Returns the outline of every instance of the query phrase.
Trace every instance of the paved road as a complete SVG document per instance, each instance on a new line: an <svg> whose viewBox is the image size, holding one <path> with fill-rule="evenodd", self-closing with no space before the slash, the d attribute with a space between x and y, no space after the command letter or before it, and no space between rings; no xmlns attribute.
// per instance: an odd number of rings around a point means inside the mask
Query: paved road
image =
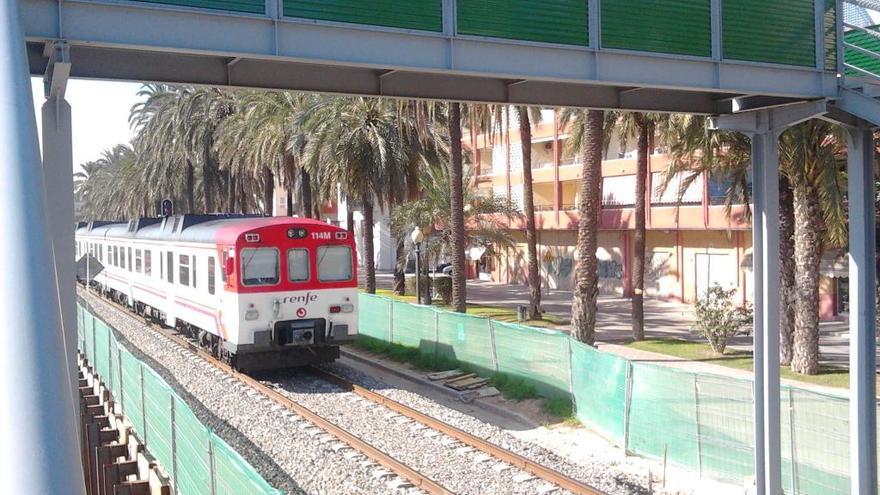
<svg viewBox="0 0 880 495"><path fill-rule="evenodd" d="M676 338L688 340L703 340L689 330L692 320L691 306L675 302L647 299L645 303L645 324L647 337ZM612 343L621 343L628 341L631 330L631 306L628 299L618 298L600 298L598 302L599 310L597 317L597 341ZM501 284L483 281L468 281L468 301L474 303L512 307L529 302L527 286ZM848 364L849 340L848 321L844 318L838 321L822 322L820 326L820 350L822 363L840 366ZM553 290L542 295L542 304L546 312L566 320L570 319L571 291ZM753 339L749 336L734 338L731 344L734 348L751 349ZM393 281L392 274L380 273L377 277L377 287L391 289Z"/></svg>

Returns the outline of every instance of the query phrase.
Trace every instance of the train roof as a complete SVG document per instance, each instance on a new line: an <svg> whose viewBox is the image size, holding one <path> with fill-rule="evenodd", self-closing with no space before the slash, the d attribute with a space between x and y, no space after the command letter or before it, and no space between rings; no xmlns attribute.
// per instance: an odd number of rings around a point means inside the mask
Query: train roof
<svg viewBox="0 0 880 495"><path fill-rule="evenodd" d="M112 222L96 221L78 224L75 234L87 237L114 238L201 243L223 243L232 244L244 233L269 226L286 225L297 227L319 226L324 228L339 229L324 222L312 219L295 217L271 217L252 215L215 214L211 215L177 215L161 218L144 218L123 222Z"/></svg>

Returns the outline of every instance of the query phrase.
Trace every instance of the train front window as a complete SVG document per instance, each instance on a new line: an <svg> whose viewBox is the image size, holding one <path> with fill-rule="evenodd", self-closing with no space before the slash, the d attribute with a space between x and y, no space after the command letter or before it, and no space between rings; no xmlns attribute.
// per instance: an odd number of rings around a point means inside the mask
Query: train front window
<svg viewBox="0 0 880 495"><path fill-rule="evenodd" d="M310 277L309 260L308 250L304 249L289 249L287 256L288 279L292 282L301 282L308 281Z"/></svg>
<svg viewBox="0 0 880 495"><path fill-rule="evenodd" d="M317 268L319 281L324 282L334 282L347 281L351 280L353 276L352 261L352 253L349 246L320 246L317 250Z"/></svg>
<svg viewBox="0 0 880 495"><path fill-rule="evenodd" d="M242 283L246 286L257 286L274 285L279 282L279 251L273 248L250 248L241 250L240 260L242 276Z"/></svg>

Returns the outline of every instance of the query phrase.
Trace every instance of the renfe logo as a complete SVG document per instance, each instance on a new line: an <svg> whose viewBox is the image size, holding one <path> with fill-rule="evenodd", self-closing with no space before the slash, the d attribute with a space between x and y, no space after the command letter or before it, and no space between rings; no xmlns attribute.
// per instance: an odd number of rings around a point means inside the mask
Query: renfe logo
<svg viewBox="0 0 880 495"><path fill-rule="evenodd" d="M291 296L287 296L282 299L282 302L286 304L289 303L297 303L305 305L308 305L309 303L318 299L318 295L309 292L303 295Z"/></svg>

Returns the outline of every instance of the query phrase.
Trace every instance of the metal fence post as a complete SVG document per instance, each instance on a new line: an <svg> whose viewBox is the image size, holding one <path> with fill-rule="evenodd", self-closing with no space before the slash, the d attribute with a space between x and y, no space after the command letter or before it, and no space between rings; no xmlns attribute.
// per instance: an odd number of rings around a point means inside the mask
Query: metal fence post
<svg viewBox="0 0 880 495"><path fill-rule="evenodd" d="M143 442L146 446L148 444L147 435L147 420L145 408L145 400L143 370L143 366L139 365L140 388L141 400L141 413L143 429L142 436L143 434Z"/></svg>
<svg viewBox="0 0 880 495"><path fill-rule="evenodd" d="M393 344L394 334L394 311L395 303L389 299L389 316L388 331L389 337L388 342Z"/></svg>
<svg viewBox="0 0 880 495"><path fill-rule="evenodd" d="M796 444L795 421L794 398L792 389L788 387L789 417L789 428L790 450L790 471L792 487L792 493L799 494L799 487L797 465Z"/></svg>
<svg viewBox="0 0 880 495"><path fill-rule="evenodd" d="M213 445L212 437L209 435L208 442L209 468L210 482L210 491L211 495L216 495L215 465Z"/></svg>
<svg viewBox="0 0 880 495"><path fill-rule="evenodd" d="M568 358L568 381L570 398L572 405L573 411L576 416L577 410L576 397L574 393L574 382L573 363L572 340L570 336L566 340L567 344Z"/></svg>
<svg viewBox="0 0 880 495"><path fill-rule="evenodd" d="M623 434L623 445L625 454L628 454L629 451L628 447L629 443L630 425L630 414L632 395L632 362L627 361L626 367L625 384L625 394Z"/></svg>
<svg viewBox="0 0 880 495"><path fill-rule="evenodd" d="M694 403L695 412L696 434L697 459L698 463L698 474L701 479L703 474L702 463L702 448L700 416L699 397L697 375L693 373L693 381Z"/></svg>
<svg viewBox="0 0 880 495"><path fill-rule="evenodd" d="M176 494L177 482L176 484L177 476L177 466L176 443L176 428L175 405L174 394L169 395L170 405L171 444L171 454L172 458L171 463L171 482Z"/></svg>
<svg viewBox="0 0 880 495"><path fill-rule="evenodd" d="M439 312L434 309L434 356L438 355L439 351Z"/></svg>
<svg viewBox="0 0 880 495"><path fill-rule="evenodd" d="M494 324L493 320L489 319L488 324L489 333L493 367L496 374L499 370L497 355L496 344L495 337Z"/></svg>

